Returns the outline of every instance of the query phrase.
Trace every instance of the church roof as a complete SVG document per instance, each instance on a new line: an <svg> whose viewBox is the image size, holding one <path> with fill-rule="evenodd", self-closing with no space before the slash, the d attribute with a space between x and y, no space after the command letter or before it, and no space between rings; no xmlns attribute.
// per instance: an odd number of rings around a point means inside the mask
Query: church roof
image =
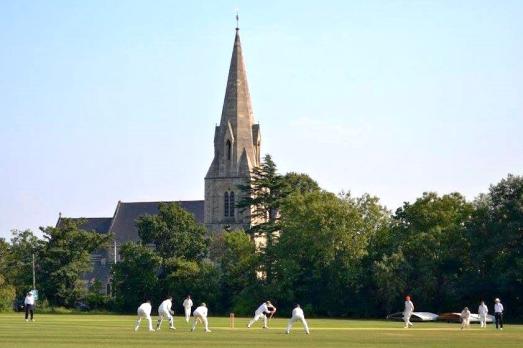
<svg viewBox="0 0 523 348"><path fill-rule="evenodd" d="M144 215L158 215L159 203L172 203L172 201L157 201L155 202L119 202L116 209L109 232L112 233L116 241L120 243L123 243L127 241L135 241L139 240L138 232L135 223L138 218ZM196 200L194 201L174 201L177 203L184 209L189 212L192 213L195 218L196 222L203 224L204 222L204 200Z"/></svg>
<svg viewBox="0 0 523 348"><path fill-rule="evenodd" d="M79 227L86 231L94 231L98 233L103 233L103 234L108 232L112 221L111 217L87 218L64 218L60 217L56 225L59 228L63 223L64 219L75 221L82 222Z"/></svg>
<svg viewBox="0 0 523 348"><path fill-rule="evenodd" d="M118 202L115 212L113 217L95 218L68 218L60 217L56 226L59 227L63 223L64 219L83 221L79 228L88 231L94 231L98 233L112 233L114 238L119 244L129 241L139 241L138 232L135 223L138 218L144 215L154 215L158 214L160 203L169 203L176 202L185 210L192 213L197 223L204 224L204 200L196 200L192 201L171 201L139 202Z"/></svg>

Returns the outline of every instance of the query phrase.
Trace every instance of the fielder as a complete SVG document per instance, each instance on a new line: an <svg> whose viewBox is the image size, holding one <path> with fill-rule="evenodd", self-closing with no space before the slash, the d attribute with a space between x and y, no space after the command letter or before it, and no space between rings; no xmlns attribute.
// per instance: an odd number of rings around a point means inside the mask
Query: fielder
<svg viewBox="0 0 523 348"><path fill-rule="evenodd" d="M195 331L196 327L198 321L200 321L204 324L205 332L211 332L208 327L208 318L207 320L208 311L207 307L205 303L203 303L193 311L193 323L191 331Z"/></svg>
<svg viewBox="0 0 523 348"><path fill-rule="evenodd" d="M481 303L478 308L478 312L480 320L480 326L481 328L485 328L486 326L488 310L488 308L484 302L485 301L481 301Z"/></svg>
<svg viewBox="0 0 523 348"><path fill-rule="evenodd" d="M296 305L292 312L292 315L288 323L287 327L286 334L289 334L291 329L293 325L297 320L301 321L304 327L306 334L310 334L309 329L307 322L304 317L304 313L299 304L296 304Z"/></svg>
<svg viewBox="0 0 523 348"><path fill-rule="evenodd" d="M152 326L152 320L150 315L152 308L151 303L148 299L147 301L139 306L137 312L138 318L136 322L135 331L139 330L141 320L144 318L148 321L148 329L151 333L155 331Z"/></svg>
<svg viewBox="0 0 523 348"><path fill-rule="evenodd" d="M174 311L173 312L171 308L172 308L172 296L169 296L167 299L162 302L158 309L159 318L157 324L156 330L160 330L161 324L164 318L167 318L169 322L169 329L175 329L174 324L174 317L173 319Z"/></svg>
<svg viewBox="0 0 523 348"><path fill-rule="evenodd" d="M468 328L470 325L470 317L471 313L468 308L469 307L465 307L462 311L460 315L462 321L461 330L465 329L463 328Z"/></svg>
<svg viewBox="0 0 523 348"><path fill-rule="evenodd" d="M405 323L405 327L403 328L408 328L413 326L413 325L410 321L410 319L414 310L414 306L411 300L410 296L406 296L405 301L405 305L403 314L403 318Z"/></svg>
<svg viewBox="0 0 523 348"><path fill-rule="evenodd" d="M267 302L262 303L255 312L255 314L253 318L249 323L247 326L249 328L257 321L261 318L263 318L264 322L264 324L263 328L268 328L268 320L267 315L271 315L270 316L271 319L272 317L276 311L276 306L272 305L270 301L265 301Z"/></svg>
<svg viewBox="0 0 523 348"><path fill-rule="evenodd" d="M186 295L188 296L184 299L182 306L183 305L185 313L185 319L188 324L190 317L191 313L191 309L193 305L193 302L190 295Z"/></svg>

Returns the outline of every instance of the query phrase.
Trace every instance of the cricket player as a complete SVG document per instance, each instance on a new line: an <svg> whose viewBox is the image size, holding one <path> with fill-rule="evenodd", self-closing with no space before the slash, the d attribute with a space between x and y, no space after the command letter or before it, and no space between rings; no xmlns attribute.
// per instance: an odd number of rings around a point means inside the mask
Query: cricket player
<svg viewBox="0 0 523 348"><path fill-rule="evenodd" d="M261 318L263 318L264 322L264 324L263 328L268 328L268 320L267 315L269 315L271 319L272 317L276 311L276 307L269 301L265 301L267 302L262 303L255 312L255 314L252 320L251 320L247 326L249 328L257 321Z"/></svg>
<svg viewBox="0 0 523 348"><path fill-rule="evenodd" d="M191 309L193 305L193 302L190 295L186 295L188 296L184 299L182 306L183 305L185 313L185 319L188 324L190 317L191 313Z"/></svg>
<svg viewBox="0 0 523 348"><path fill-rule="evenodd" d="M408 328L413 326L413 325L410 321L411 316L414 310L414 306L412 301L411 300L410 296L406 296L405 301L405 305L403 314L403 318L405 323L405 327L403 328Z"/></svg>
<svg viewBox="0 0 523 348"><path fill-rule="evenodd" d="M174 324L174 317L173 319L174 311L170 308L172 308L172 296L169 296L167 299L162 302L158 309L159 318L157 324L156 330L160 330L161 324L164 318L167 318L169 322L169 329L175 329Z"/></svg>
<svg viewBox="0 0 523 348"><path fill-rule="evenodd" d="M152 326L152 320L150 315L151 313L152 308L150 300L148 300L144 303L143 303L138 307L137 312L138 318L136 322L135 331L139 330L141 320L144 318L148 321L148 329L151 333L155 331Z"/></svg>
<svg viewBox="0 0 523 348"><path fill-rule="evenodd" d="M480 321L480 326L481 328L485 328L486 326L488 310L488 308L484 302L482 300L478 308L478 313Z"/></svg>
<svg viewBox="0 0 523 348"><path fill-rule="evenodd" d="M208 309L205 303L203 303L193 311L193 323L191 331L195 331L196 327L198 321L200 321L204 324L205 332L211 332L208 327L208 321L207 317L208 313Z"/></svg>
<svg viewBox="0 0 523 348"><path fill-rule="evenodd" d="M462 311L460 315L462 323L461 328L462 331L464 328L468 328L470 325L470 317L471 313L467 306Z"/></svg>
<svg viewBox="0 0 523 348"><path fill-rule="evenodd" d="M286 334L289 334L291 329L293 325L297 320L301 321L304 327L306 334L310 334L309 329L307 322L304 317L304 313L299 304L296 304L295 308L293 309L292 314L287 326Z"/></svg>
<svg viewBox="0 0 523 348"><path fill-rule="evenodd" d="M503 316L504 308L502 304L501 303L499 298L496 298L494 307L495 319L496 329L503 330Z"/></svg>
<svg viewBox="0 0 523 348"><path fill-rule="evenodd" d="M34 310L35 300L32 293L28 292L24 300L25 318L26 323L29 319L29 313L30 315L30 320L33 321Z"/></svg>

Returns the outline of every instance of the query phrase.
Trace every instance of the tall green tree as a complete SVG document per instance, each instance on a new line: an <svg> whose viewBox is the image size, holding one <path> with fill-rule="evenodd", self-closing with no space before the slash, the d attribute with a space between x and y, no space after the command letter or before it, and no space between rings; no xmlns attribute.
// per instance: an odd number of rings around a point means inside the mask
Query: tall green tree
<svg viewBox="0 0 523 348"><path fill-rule="evenodd" d="M114 265L112 270L113 278L113 286L116 306L120 311L127 312L135 311L137 305L147 299L152 300L158 300L160 296L159 282L157 275L162 261L160 256L150 247L141 243L131 242L124 243L120 250L120 261Z"/></svg>
<svg viewBox="0 0 523 348"><path fill-rule="evenodd" d="M387 311L392 309L392 300L396 303L396 309L401 309L402 297L409 294L415 298L418 309L427 311L456 310L452 307L461 301L461 281L470 268L469 259L470 248L465 233L465 225L469 220L474 208L459 192L441 196L432 193L425 193L413 203L406 203L394 214L394 225L387 241L387 247L382 257L376 260L373 268L377 290L384 300L382 304Z"/></svg>
<svg viewBox="0 0 523 348"><path fill-rule="evenodd" d="M238 314L247 314L251 312L253 306L255 306L258 299L253 296L253 290L259 286L256 276L256 268L258 264L259 255L255 253L255 246L253 240L243 231L233 231L222 234L223 242L223 252L221 256L217 261L220 267L221 273L221 282L220 290L221 300L220 302L224 310L231 310Z"/></svg>
<svg viewBox="0 0 523 348"><path fill-rule="evenodd" d="M41 228L44 236L44 243L38 254L37 273L38 284L41 284L42 294L53 305L73 306L76 299L85 297L87 285L81 278L82 274L92 269L90 258L91 253L109 241L111 236L80 229L82 221L67 219L62 219L61 226Z"/></svg>
<svg viewBox="0 0 523 348"><path fill-rule="evenodd" d="M1 273L0 275L0 312L4 312L12 310L14 301L16 296L15 287L9 284L5 278Z"/></svg>
<svg viewBox="0 0 523 348"><path fill-rule="evenodd" d="M0 238L0 275L2 275L4 279L4 281L10 271L10 269L8 261L11 257L11 252L9 243L6 242L4 238Z"/></svg>
<svg viewBox="0 0 523 348"><path fill-rule="evenodd" d="M262 262L259 267L260 271L264 274L266 279L270 281L273 275L273 267L275 260L271 247L274 243L277 237L277 233L281 230L279 210L283 201L288 194L286 190L287 186L284 181L282 176L278 173L276 164L268 153L264 158L260 166L254 168L251 174L251 181L247 184L238 186L242 192L237 207L242 211L249 211L251 215L251 219L256 222L247 232L257 238L263 238L266 242L259 245L258 253L263 254Z"/></svg>
<svg viewBox="0 0 523 348"><path fill-rule="evenodd" d="M483 299L489 302L496 297L502 297L507 307L507 315L514 316L523 312L523 301L521 297L523 289L523 176L509 175L498 183L491 186L488 193L479 197L474 203L475 210L471 220L467 227L467 234L471 244L471 251L470 258L473 264L468 279L468 294L476 299Z"/></svg>
<svg viewBox="0 0 523 348"><path fill-rule="evenodd" d="M318 191L302 194L298 192L288 197L281 209L282 229L278 242L272 247L276 256L275 279L269 286L274 298L289 308L293 302L303 303L310 313L325 315L348 315L357 311L358 298L361 288L361 261L367 253L367 247L371 238L382 225L386 225L388 213L377 204L377 200L369 196L354 198L349 195L337 196L329 192Z"/></svg>
<svg viewBox="0 0 523 348"><path fill-rule="evenodd" d="M206 237L206 230L204 226L197 223L193 215L184 209L177 203L160 203L159 208L159 213L156 215L148 215L140 217L136 222L139 235L143 244L153 244L158 255L165 260L171 258L182 258L188 260L202 260L207 254L208 241Z"/></svg>
<svg viewBox="0 0 523 348"><path fill-rule="evenodd" d="M9 244L2 238L0 238L0 312L12 310L12 305L15 298L15 287L7 282L7 275L9 271L9 267L7 263L8 258L10 258L10 251Z"/></svg>
<svg viewBox="0 0 523 348"><path fill-rule="evenodd" d="M135 245L135 254L140 255L140 260L135 260L130 253L119 263L114 275L117 280L127 277L131 277L139 261L149 263L148 278L154 273L156 293L150 295L152 300L158 301L166 295L171 295L177 298L181 298L191 291L195 297L206 297L207 302L219 296L214 289L218 288L219 276L218 271L213 264L205 260L208 255L208 249L209 241L206 235L207 231L204 226L197 223L193 215L175 203L160 203L158 215L145 215L136 220L136 224L141 241L139 245ZM133 297L128 293L133 293L142 295L152 290L137 282L130 283L125 286L115 284L119 292L118 297ZM149 248L148 252L143 248ZM122 284L127 284L124 280Z"/></svg>
<svg viewBox="0 0 523 348"><path fill-rule="evenodd" d="M264 158L260 166L253 169L250 182L244 185L239 185L242 194L237 204L238 208L249 211L253 220L258 222L247 232L266 234L269 239L272 233L280 230L279 219L279 209L286 194L285 190L286 186L281 175L277 172L277 166L268 153Z"/></svg>
<svg viewBox="0 0 523 348"><path fill-rule="evenodd" d="M276 261L275 257L272 253L272 246L276 241L281 230L280 216L280 209L286 198L293 192L298 192L302 193L311 192L316 192L320 190L319 184L307 175L293 172L289 173L284 176L278 173L277 166L268 153L264 158L260 166L253 169L250 182L244 185L239 185L242 194L236 206L244 211L247 210L251 212L251 217L256 223L246 232L258 238L264 238L265 242L259 245L258 252L263 255L260 259L259 271L263 273L266 279L270 282L273 275L273 266Z"/></svg>
<svg viewBox="0 0 523 348"><path fill-rule="evenodd" d="M38 255L43 246L42 241L37 238L30 230L18 231L20 230L13 230L11 239L10 254L6 259L6 262L8 266L8 273L9 282L15 287L16 291L17 297L24 297L27 292L33 287L32 274L32 266L33 254Z"/></svg>
<svg viewBox="0 0 523 348"><path fill-rule="evenodd" d="M320 191L321 189L318 183L308 175L303 173L290 172L285 174L282 179L284 187L283 193L288 194L295 192L299 192L303 194L309 192L313 192Z"/></svg>

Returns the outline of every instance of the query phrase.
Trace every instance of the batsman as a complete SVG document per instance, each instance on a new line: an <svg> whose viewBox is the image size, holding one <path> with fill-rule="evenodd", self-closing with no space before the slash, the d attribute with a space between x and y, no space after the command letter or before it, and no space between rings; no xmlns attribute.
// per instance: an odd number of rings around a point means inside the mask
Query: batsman
<svg viewBox="0 0 523 348"><path fill-rule="evenodd" d="M250 321L247 327L250 328L255 322L261 318L263 318L264 322L264 324L263 328L268 328L268 319L271 319L276 312L276 307L269 301L265 301L267 302L262 303L255 312L253 319Z"/></svg>

